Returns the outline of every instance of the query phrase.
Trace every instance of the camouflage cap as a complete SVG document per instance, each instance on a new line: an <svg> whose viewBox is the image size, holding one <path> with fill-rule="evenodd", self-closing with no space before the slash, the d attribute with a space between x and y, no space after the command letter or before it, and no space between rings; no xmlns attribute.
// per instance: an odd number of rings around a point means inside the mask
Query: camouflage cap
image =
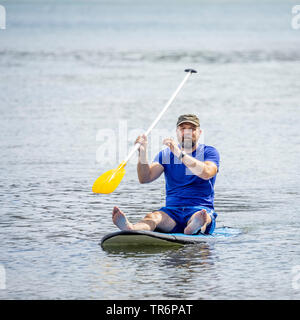
<svg viewBox="0 0 300 320"><path fill-rule="evenodd" d="M179 116L177 123L177 127L178 126L183 123L187 122L192 124L198 127L200 127L200 123L199 119L196 115L192 114L186 114Z"/></svg>

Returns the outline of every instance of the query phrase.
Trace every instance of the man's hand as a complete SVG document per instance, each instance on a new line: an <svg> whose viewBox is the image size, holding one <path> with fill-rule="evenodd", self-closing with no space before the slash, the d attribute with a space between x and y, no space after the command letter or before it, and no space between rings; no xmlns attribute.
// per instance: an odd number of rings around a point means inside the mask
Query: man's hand
<svg viewBox="0 0 300 320"><path fill-rule="evenodd" d="M140 153L142 150L142 152L146 152L148 142L147 137L144 133L143 135L138 136L134 144L138 143L142 144L141 145L139 149Z"/></svg>
<svg viewBox="0 0 300 320"><path fill-rule="evenodd" d="M180 155L181 151L179 147L177 145L175 141L171 138L167 138L163 140L163 144L169 147L173 154L177 156Z"/></svg>

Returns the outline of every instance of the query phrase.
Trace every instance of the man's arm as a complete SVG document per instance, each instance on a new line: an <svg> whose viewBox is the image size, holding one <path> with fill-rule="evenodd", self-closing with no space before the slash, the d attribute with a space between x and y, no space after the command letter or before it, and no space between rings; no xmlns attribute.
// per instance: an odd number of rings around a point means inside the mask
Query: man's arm
<svg viewBox="0 0 300 320"><path fill-rule="evenodd" d="M218 170L217 166L214 162L210 161L202 161L198 160L193 157L186 154L185 154L181 161L190 169L193 174L205 180L209 180L217 174ZM182 151L176 144L173 139L168 138L164 140L164 144L168 146L171 150L175 156L179 158Z"/></svg>
<svg viewBox="0 0 300 320"><path fill-rule="evenodd" d="M149 183L155 180L161 175L164 170L164 167L159 163L155 162L149 165L148 163L147 152L147 136L143 135L137 138L135 143L141 143L141 147L139 149L139 154L137 168L138 177L139 181L141 184L145 183Z"/></svg>
<svg viewBox="0 0 300 320"><path fill-rule="evenodd" d="M210 179L216 175L218 170L217 166L214 162L210 161L205 161L203 162L192 157L188 155L186 155L182 158L182 162L192 171L192 173L205 180L209 180ZM180 154L179 152L178 157Z"/></svg>
<svg viewBox="0 0 300 320"><path fill-rule="evenodd" d="M142 164L139 160L137 168L138 173L138 177L141 184L145 183L149 183L155 180L161 175L164 170L164 167L160 164L156 162L149 165L150 164Z"/></svg>

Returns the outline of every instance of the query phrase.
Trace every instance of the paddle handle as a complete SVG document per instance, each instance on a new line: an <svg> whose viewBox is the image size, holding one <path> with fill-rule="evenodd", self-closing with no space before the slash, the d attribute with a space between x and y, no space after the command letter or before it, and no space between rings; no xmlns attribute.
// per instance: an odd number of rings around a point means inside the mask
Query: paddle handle
<svg viewBox="0 0 300 320"><path fill-rule="evenodd" d="M187 74L176 90L173 94L160 113L150 126L146 132L144 133L147 137L149 134L155 126L159 121L163 115L164 114L175 99L177 95L184 85L192 73L194 73L198 72L193 69L187 69L184 71L188 73ZM126 164L133 155L139 148L141 144L140 143L136 143L124 161Z"/></svg>

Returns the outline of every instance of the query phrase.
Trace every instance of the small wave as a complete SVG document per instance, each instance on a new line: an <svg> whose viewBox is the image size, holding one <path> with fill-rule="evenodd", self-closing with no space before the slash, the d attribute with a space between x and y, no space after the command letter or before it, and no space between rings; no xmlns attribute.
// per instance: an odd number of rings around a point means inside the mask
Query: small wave
<svg viewBox="0 0 300 320"><path fill-rule="evenodd" d="M300 52L292 50L275 50L269 51L265 50L231 51L163 51L159 52L149 51L132 52L134 51L118 52L94 51L60 51L55 52L43 51L24 51L2 50L0 53L0 57L5 61L13 59L15 63L21 61L41 59L44 60L74 60L89 64L95 64L111 62L119 62L123 61L138 62L144 61L153 62L185 62L211 64L242 63L257 62L276 61L280 62L289 61L300 61Z"/></svg>

